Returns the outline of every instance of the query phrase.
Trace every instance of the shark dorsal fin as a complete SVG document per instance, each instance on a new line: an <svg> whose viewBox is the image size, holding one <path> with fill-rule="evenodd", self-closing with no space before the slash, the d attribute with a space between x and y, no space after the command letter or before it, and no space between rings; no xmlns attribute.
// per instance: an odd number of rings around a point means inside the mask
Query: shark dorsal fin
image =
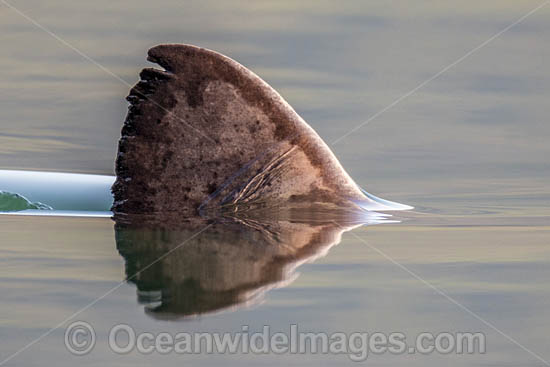
<svg viewBox="0 0 550 367"><path fill-rule="evenodd" d="M131 91L127 99L130 103L129 110L122 132L116 164L117 179L112 189L115 199L112 211L131 214L178 212L196 214L202 210L256 206L265 207L281 206L300 207L316 205L328 208L339 208L377 202L365 196L344 170L329 148L317 134L274 89L252 72L232 59L213 51L189 45L167 44L150 48L148 60L159 64L164 70L145 68L140 75L141 79Z"/></svg>

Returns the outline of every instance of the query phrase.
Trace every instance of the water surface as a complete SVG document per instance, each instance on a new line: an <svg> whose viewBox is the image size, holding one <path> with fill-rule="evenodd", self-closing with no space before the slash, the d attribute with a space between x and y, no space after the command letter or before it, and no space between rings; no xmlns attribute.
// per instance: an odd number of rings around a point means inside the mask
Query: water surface
<svg viewBox="0 0 550 367"><path fill-rule="evenodd" d="M74 357L64 348L62 327L5 364L10 366L73 365L224 365L344 365L353 363L344 355L139 355L117 356L106 348L106 332L116 323L125 322L142 331L239 331L244 323L257 330L266 324L284 332L293 322L310 331L400 331L412 336L422 331L482 331L488 336L486 355L395 355L369 356L370 365L458 365L541 366L542 362L387 259L398 262L533 352L548 360L550 231L549 147L550 49L550 9L546 6L331 148L358 184L377 196L416 206L415 212L398 214L402 223L360 227L348 232L321 257L301 265L288 278L276 276L255 285L269 288L261 297L197 317L155 317L148 311L160 289L177 283L176 277L195 270L165 271L144 294L147 279L126 283L77 317L95 325L99 345L87 357ZM540 4L536 1L397 2L253 2L89 2L12 0L12 4L131 84L136 82L148 48L164 41L192 43L220 51L249 67L276 88L329 144ZM0 169L31 169L112 175L116 144L127 106L124 100L129 88L2 4L0 11L3 56L0 60ZM0 359L10 355L126 279L129 265L150 258L133 247L122 251L110 218L26 217L1 215L0 220L0 341Z"/></svg>

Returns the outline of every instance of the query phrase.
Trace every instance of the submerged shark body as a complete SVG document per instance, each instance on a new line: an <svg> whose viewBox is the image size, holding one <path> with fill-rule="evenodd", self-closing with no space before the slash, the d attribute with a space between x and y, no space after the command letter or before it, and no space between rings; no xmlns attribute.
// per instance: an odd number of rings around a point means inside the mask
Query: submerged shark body
<svg viewBox="0 0 550 367"><path fill-rule="evenodd" d="M149 50L149 60L162 66L164 70L149 68L143 70L140 75L141 79L127 97L130 107L122 132L116 163L117 178L112 188L114 197L113 212L126 214L165 213L205 214L214 211L246 212L253 210L307 209L324 210L403 210L411 207L383 200L364 192L345 171L329 148L317 134L274 89L248 69L231 59L216 52L189 45L160 45Z"/></svg>

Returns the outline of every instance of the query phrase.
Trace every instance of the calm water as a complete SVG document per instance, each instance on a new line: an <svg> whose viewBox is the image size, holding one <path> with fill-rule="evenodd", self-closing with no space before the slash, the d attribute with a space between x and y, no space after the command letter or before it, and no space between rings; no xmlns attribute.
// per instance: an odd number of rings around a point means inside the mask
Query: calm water
<svg viewBox="0 0 550 367"><path fill-rule="evenodd" d="M416 206L416 212L398 214L403 223L360 227L344 233L340 242L332 229L312 252L292 257L262 272L252 266L273 256L243 245L229 250L216 245L217 227L203 235L208 246L187 246L181 254L166 258L133 281L124 284L75 318L92 323L97 333L97 347L85 357L73 357L62 344L65 324L5 364L10 366L61 365L224 365L340 365L353 364L346 355L142 355L136 352L118 356L107 348L107 332L116 323L127 323L139 331L175 333L201 331L239 332L244 324L256 331L269 324L273 331L285 331L296 322L302 330L331 332L401 332L412 338L420 332L480 331L488 337L486 355L371 355L366 362L372 365L481 365L540 366L544 363L499 333L491 325L547 361L550 323L550 186L549 104L550 90L550 5L541 9L331 148L351 175L362 187L381 197ZM185 42L219 50L249 67L276 88L327 142L331 143L540 4L536 1L410 2L224 2L112 2L14 1L10 3L132 85L136 81L148 48L158 43ZM1 55L0 60L0 169L27 169L112 174L116 143L125 114L128 86L98 68L0 2ZM167 233L125 231L106 218L57 218L0 216L0 361L11 355L114 287L158 253L170 248L189 232ZM317 232L307 226L281 229L285 240L297 245ZM200 298L184 278L202 279L209 286L211 298ZM398 263L482 318L483 322L409 273ZM228 228L224 238L237 243L254 243L244 232L242 241ZM205 312L212 308L221 311L190 318L180 317L198 310ZM223 289L239 289L228 297Z"/></svg>

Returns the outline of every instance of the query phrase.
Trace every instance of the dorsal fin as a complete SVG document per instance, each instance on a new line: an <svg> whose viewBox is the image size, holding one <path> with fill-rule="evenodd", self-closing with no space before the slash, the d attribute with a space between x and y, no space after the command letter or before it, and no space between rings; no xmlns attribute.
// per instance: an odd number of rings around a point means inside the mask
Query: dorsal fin
<svg viewBox="0 0 550 367"><path fill-rule="evenodd" d="M332 208L355 205L359 202L375 202L365 196L343 169L329 148L308 124L303 120L275 90L248 69L231 59L216 52L193 46L172 44L156 46L149 51L149 60L162 66L165 70L147 68L140 73L141 79L131 91L127 99L131 103L122 132L116 164L117 179L112 189L115 199L113 212L136 213L178 212L195 214L199 211L222 207L279 206L306 207L314 204Z"/></svg>

